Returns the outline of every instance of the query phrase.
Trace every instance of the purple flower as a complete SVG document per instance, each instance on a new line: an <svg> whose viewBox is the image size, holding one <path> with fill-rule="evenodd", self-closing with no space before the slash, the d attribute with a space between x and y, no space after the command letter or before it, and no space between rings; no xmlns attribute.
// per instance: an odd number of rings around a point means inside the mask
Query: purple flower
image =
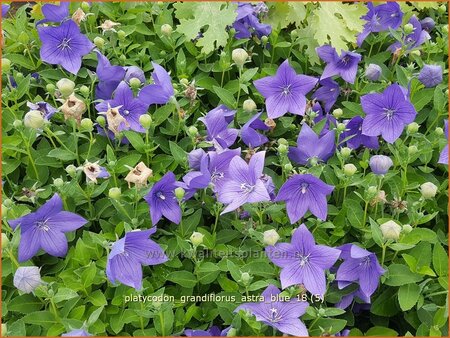
<svg viewBox="0 0 450 338"><path fill-rule="evenodd" d="M423 19L420 22L422 26L422 28L428 32L430 32L434 29L435 25L435 22L431 17L427 17Z"/></svg>
<svg viewBox="0 0 450 338"><path fill-rule="evenodd" d="M365 75L368 80L373 81L378 81L382 73L382 70L380 66L372 63L368 65L365 71Z"/></svg>
<svg viewBox="0 0 450 338"><path fill-rule="evenodd" d="M207 336L216 337L223 336L227 336L228 331L231 329L231 326L223 330L221 330L216 326L211 326L207 331L203 330L196 330L186 329L184 332L185 335L189 337L198 336L209 337Z"/></svg>
<svg viewBox="0 0 450 338"><path fill-rule="evenodd" d="M77 74L81 66L82 57L90 52L95 47L86 36L81 33L78 25L70 19L59 26L55 27L50 26L46 27L39 26L38 29L39 36L42 43L40 54L42 61L52 64L57 64L59 65L71 73Z"/></svg>
<svg viewBox="0 0 450 338"><path fill-rule="evenodd" d="M367 136L362 133L362 126L364 119L359 116L354 116L346 125L346 130L343 134L343 138L348 140L346 142L348 147L352 149L357 149L362 145L365 147L372 149L378 149L379 147L378 138L375 136Z"/></svg>
<svg viewBox="0 0 450 338"><path fill-rule="evenodd" d="M179 224L181 220L181 209L175 196L174 189L177 187L175 183L176 182L175 175L169 171L156 183L144 198L149 205L150 209L151 219L154 225L164 216L174 223Z"/></svg>
<svg viewBox="0 0 450 338"><path fill-rule="evenodd" d="M243 142L248 146L252 148L257 147L267 142L268 142L268 138L264 135L257 132L256 129L263 130L269 130L269 128L264 122L258 119L262 113L256 113L241 129L241 137Z"/></svg>
<svg viewBox="0 0 450 338"><path fill-rule="evenodd" d="M220 152L208 152L209 161L208 170L210 177L210 182L213 186L213 189L216 193L220 190L226 181L229 175L229 167L232 159L237 156L240 156L241 152L240 148L235 149L228 149L224 151Z"/></svg>
<svg viewBox="0 0 450 338"><path fill-rule="evenodd" d="M236 112L236 111L230 109L224 105L220 105L207 113L208 114L204 117L198 119L205 124L207 131L207 141L213 142L215 147L220 149L224 149L230 147L235 141L238 135L238 130L234 128L228 128L228 126L232 121Z"/></svg>
<svg viewBox="0 0 450 338"><path fill-rule="evenodd" d="M448 153L449 147L448 143L443 149L440 154L439 160L438 163L448 165L449 161ZM447 139L448 141L448 120L444 120L444 131Z"/></svg>
<svg viewBox="0 0 450 338"><path fill-rule="evenodd" d="M231 161L228 170L228 175L218 192L218 199L220 203L228 204L221 214L223 214L234 210L246 203L253 203L266 201L270 201L270 197L268 192L265 187L264 182L260 179L263 173L265 152L263 151L254 154L248 165L240 156L235 156Z"/></svg>
<svg viewBox="0 0 450 338"><path fill-rule="evenodd" d="M438 85L442 82L443 78L443 71L441 66L439 65L427 65L425 63L418 77L418 80L426 87L434 87Z"/></svg>
<svg viewBox="0 0 450 338"><path fill-rule="evenodd" d="M303 223L293 233L291 243L279 243L274 246L270 246L266 247L266 253L268 257L273 263L281 268L280 278L283 290L292 285L303 284L305 288L312 294L319 295L323 297L326 292L326 281L325 270L331 268L338 259L341 253L340 250L323 245L316 245L313 235Z"/></svg>
<svg viewBox="0 0 450 338"><path fill-rule="evenodd" d="M322 109L319 103L317 102L316 102L311 109L311 110L319 115L314 118L314 123L317 124L324 119L326 119L326 121L324 125L319 134L319 137L322 137L329 132L332 128L336 126L337 122L336 118L331 114L330 113L326 113L324 114Z"/></svg>
<svg viewBox="0 0 450 338"><path fill-rule="evenodd" d="M124 77L125 75L125 69L120 66L113 66L107 58L99 52L97 52L97 56L98 62L96 72L99 82L96 88L96 98L98 99L107 100L111 99L114 91L118 86Z"/></svg>
<svg viewBox="0 0 450 338"><path fill-rule="evenodd" d="M341 250L341 258L343 259L343 263L339 267L336 274L336 280L340 289L342 289L354 282L358 283L361 291L366 297L370 297L378 287L380 276L384 274L385 270L381 267L375 254L359 247L353 244L346 244L338 248Z"/></svg>
<svg viewBox="0 0 450 338"><path fill-rule="evenodd" d="M52 106L44 101L41 101L36 103L28 102L27 101L27 106L32 110L36 110L40 111L45 120L49 120L57 111L57 109Z"/></svg>
<svg viewBox="0 0 450 338"><path fill-rule="evenodd" d="M60 5L46 4L42 6L41 10L45 18L41 20L36 23L36 25L39 25L48 22L61 22L68 18L70 14L69 11L70 1L66 1L68 2L61 2Z"/></svg>
<svg viewBox="0 0 450 338"><path fill-rule="evenodd" d="M337 53L335 49L329 45L324 45L315 49L319 57L327 64L321 76L321 80L332 77L332 76L339 75L347 82L353 84L355 80L358 67L358 64L361 60L361 55L353 52L346 51L342 51L340 57Z"/></svg>
<svg viewBox="0 0 450 338"><path fill-rule="evenodd" d="M407 51L409 51L423 44L423 43L431 38L428 32L422 29L422 26L418 20L416 16L412 16L408 23L412 24L413 28L413 32L403 37L403 43L397 41L388 47L388 50L394 53L398 49L402 48L402 46L405 46Z"/></svg>
<svg viewBox="0 0 450 338"><path fill-rule="evenodd" d="M257 15L264 12L264 8L262 11L260 5L253 6L249 3L239 3L237 10L237 16L233 25L236 31L235 37L238 39L251 38L253 32L259 39L263 36L267 36L271 33L272 29L270 25L261 23L258 18Z"/></svg>
<svg viewBox="0 0 450 338"><path fill-rule="evenodd" d="M325 78L327 79L320 80L319 83L322 86L316 90L313 95L313 98L323 103L325 111L328 113L337 100L340 93L340 89L339 84L330 78Z"/></svg>
<svg viewBox="0 0 450 338"><path fill-rule="evenodd" d="M124 78L124 82L125 80L128 84L130 80L130 79L135 78L139 79L141 83L145 83L146 81L144 72L139 67L135 66L127 66L129 67L124 67L124 69L126 72Z"/></svg>
<svg viewBox="0 0 450 338"><path fill-rule="evenodd" d="M334 130L328 131L323 137L319 137L305 122L302 127L297 139L297 147L289 147L289 151L288 155L291 160L297 163L304 165L317 163L317 161L321 161L325 162L335 153L335 134Z"/></svg>
<svg viewBox="0 0 450 338"><path fill-rule="evenodd" d="M345 329L335 334L335 336L341 337L348 336L350 335L350 331L349 329Z"/></svg>
<svg viewBox="0 0 450 338"><path fill-rule="evenodd" d="M305 313L309 303L300 301L296 298L292 299L289 301L280 301L279 295L281 291L273 285L269 285L262 294L264 301L259 303L246 303L242 304L236 308L235 312L242 310L246 310L253 314L256 318L256 320L261 322L278 330L283 333L295 336L308 336L308 332L304 324L299 318Z"/></svg>
<svg viewBox="0 0 450 338"><path fill-rule="evenodd" d="M28 266L24 267L18 267L15 273L14 272L13 284L16 288L22 292L27 293L27 294L32 292L39 286L44 283L42 282L40 272L40 268L35 266Z"/></svg>
<svg viewBox="0 0 450 338"><path fill-rule="evenodd" d="M296 174L289 178L280 189L276 198L275 201L285 201L287 211L291 224L295 223L306 214L308 210L315 216L322 220L325 220L327 216L327 201L326 196L330 194L333 191L334 187L326 184L318 178L310 174Z"/></svg>
<svg viewBox="0 0 450 338"><path fill-rule="evenodd" d="M367 3L368 10L367 14L360 18L367 21L362 32L358 35L357 40L358 46L361 46L363 42L366 38L371 32L375 32L388 31L390 28L394 30L400 26L402 22L403 14L398 3L394 2L389 2L376 6L372 6L374 5L370 2Z"/></svg>
<svg viewBox="0 0 450 338"><path fill-rule="evenodd" d="M4 18L7 14L10 8L10 5L8 4L2 4L2 18Z"/></svg>
<svg viewBox="0 0 450 338"><path fill-rule="evenodd" d="M108 128L111 130L128 130L130 129L139 132L145 132L145 130L139 122L139 117L147 112L148 108L148 105L139 99L134 97L133 92L126 82L121 81L114 93L114 99L103 101L95 106L96 110L105 115L108 123ZM116 108L120 114L120 116L115 115L111 117L108 113L111 108ZM109 124L117 120L120 118L119 124L116 128Z"/></svg>
<svg viewBox="0 0 450 338"><path fill-rule="evenodd" d="M342 297L340 301L336 303L336 307L341 309L345 309L349 306L351 305L355 298L359 299L360 300L366 304L370 304L371 300L369 296L368 298L360 289L357 289L357 290L346 295Z"/></svg>
<svg viewBox="0 0 450 338"><path fill-rule="evenodd" d="M393 164L392 160L388 156L382 155L375 155L370 158L369 163L370 166L373 173L377 175L383 175L387 173L389 169Z"/></svg>
<svg viewBox="0 0 450 338"><path fill-rule="evenodd" d="M158 230L154 227L147 230L136 230L126 233L124 237L113 244L107 259L106 274L111 283L121 282L121 283L134 288L138 291L142 289L142 266L163 264L168 259L161 247L148 237Z"/></svg>
<svg viewBox="0 0 450 338"><path fill-rule="evenodd" d="M203 157L207 155L205 151L201 148L199 148L191 151L188 155L188 159L189 167L194 170L199 170L200 168L200 164Z"/></svg>
<svg viewBox="0 0 450 338"><path fill-rule="evenodd" d="M268 175L263 173L260 178L264 184L265 187L270 197L270 199L272 202L275 198L276 197L275 192L275 186L273 182L272 177Z"/></svg>
<svg viewBox="0 0 450 338"><path fill-rule="evenodd" d="M61 335L61 336L68 337L72 337L89 336L93 336L92 334L88 333L85 329L81 328L82 329L76 329L69 332Z"/></svg>
<svg viewBox="0 0 450 338"><path fill-rule="evenodd" d="M361 97L361 103L363 110L366 114L362 126L362 134L369 136L375 136L382 135L383 139L390 143L392 143L399 138L403 131L405 125L413 122L417 113L414 107L405 96L404 90L397 84L392 84L382 93L378 93L368 94Z"/></svg>
<svg viewBox="0 0 450 338"><path fill-rule="evenodd" d="M20 224L21 234L21 239L19 245L19 255L18 253L19 262L23 262L33 257L41 248L50 255L58 257L65 257L68 247L67 240L64 233L74 231L88 222L87 220L71 212L63 211L62 201L58 194L54 194L54 196L36 211L16 219L9 221L11 228L15 230Z"/></svg>
<svg viewBox="0 0 450 338"><path fill-rule="evenodd" d="M144 102L149 105L156 104L166 104L174 94L174 91L169 73L162 67L156 63L152 62L154 70L152 76L154 83L146 86L139 91L139 98Z"/></svg>
<svg viewBox="0 0 450 338"><path fill-rule="evenodd" d="M255 88L267 99L265 100L268 117L274 119L282 116L288 112L298 115L304 115L306 106L306 99L305 95L314 88L318 80L316 78L304 75L297 75L295 71L289 64L287 59L279 67L275 75L262 78L254 81Z"/></svg>

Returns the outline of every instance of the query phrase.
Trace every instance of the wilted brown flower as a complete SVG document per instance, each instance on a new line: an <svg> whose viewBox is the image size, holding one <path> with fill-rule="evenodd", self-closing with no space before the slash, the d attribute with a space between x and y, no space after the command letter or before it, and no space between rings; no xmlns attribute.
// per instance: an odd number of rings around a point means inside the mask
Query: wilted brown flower
<svg viewBox="0 0 450 338"><path fill-rule="evenodd" d="M60 109L64 114L65 120L67 120L71 118L75 119L78 125L80 124L82 116L87 109L87 107L85 103L81 100L77 98L74 94L71 94L65 101L63 105L62 105Z"/></svg>
<svg viewBox="0 0 450 338"><path fill-rule="evenodd" d="M377 196L370 201L370 205L373 207L374 206L378 203L382 203L383 204L387 203L386 196L386 195L385 191L381 190L377 193Z"/></svg>
<svg viewBox="0 0 450 338"><path fill-rule="evenodd" d="M105 20L101 25L96 28L100 28L103 30L103 34L108 31L116 32L115 28L113 28L122 24L118 23L117 23L110 20Z"/></svg>
<svg viewBox="0 0 450 338"><path fill-rule="evenodd" d="M391 203L391 205L394 210L395 211L399 213L403 213L403 212L407 211L407 201L404 201L399 198L394 198L394 199Z"/></svg>
<svg viewBox="0 0 450 338"><path fill-rule="evenodd" d="M101 112L98 114L105 115L107 121L108 127L109 130L114 133L115 137L119 134L120 130L119 128L123 125L122 124L126 127L129 127L129 124L124 117L120 114L119 109L122 106L112 107L108 104L108 110L105 112Z"/></svg>
<svg viewBox="0 0 450 338"><path fill-rule="evenodd" d="M143 162L140 162L129 172L125 178L125 182L127 180L129 188L133 182L135 184L137 188L140 188L147 185L148 178L152 176L152 170L146 166Z"/></svg>
<svg viewBox="0 0 450 338"><path fill-rule="evenodd" d="M86 19L86 15L82 9L80 8L78 8L74 13L72 16L72 20L78 25L80 25L80 23Z"/></svg>
<svg viewBox="0 0 450 338"><path fill-rule="evenodd" d="M273 119L269 118L266 118L264 122L266 126L270 128L270 130L272 130L276 127L276 123Z"/></svg>

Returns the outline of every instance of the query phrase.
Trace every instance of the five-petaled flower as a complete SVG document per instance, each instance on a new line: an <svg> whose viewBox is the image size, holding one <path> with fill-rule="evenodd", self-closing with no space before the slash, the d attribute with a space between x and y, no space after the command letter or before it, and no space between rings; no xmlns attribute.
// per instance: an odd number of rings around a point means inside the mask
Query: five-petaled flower
<svg viewBox="0 0 450 338"><path fill-rule="evenodd" d="M113 283L120 282L138 290L142 290L142 276L143 278L142 266L161 264L169 260L160 246L148 237L156 232L156 226L150 229L146 230L135 230L126 233L124 237L113 244L107 260L106 273L109 280Z"/></svg>
<svg viewBox="0 0 450 338"><path fill-rule="evenodd" d="M266 247L266 253L269 259L276 265L282 268L280 276L282 287L284 289L292 285L302 284L307 291L314 295L320 295L322 298L326 292L326 281L325 270L330 269L338 259L341 253L339 249L333 248L323 245L316 245L313 236L303 223L293 233L291 243L279 243L274 246L270 246Z"/></svg>
<svg viewBox="0 0 450 338"><path fill-rule="evenodd" d="M330 194L333 191L334 187L326 184L318 178L310 174L296 174L289 178L280 189L276 198L275 201L285 201L288 216L292 224L296 223L301 218L305 215L308 210L315 216L322 220L325 220L327 216L327 201L326 196Z"/></svg>
<svg viewBox="0 0 450 338"><path fill-rule="evenodd" d="M287 59L279 67L275 75L262 78L254 81L255 88L267 99L265 100L268 117L274 119L282 116L288 112L298 115L304 115L306 107L306 94L313 89L318 81L318 79L314 77L303 75L297 75L295 71L289 64Z"/></svg>
<svg viewBox="0 0 450 338"><path fill-rule="evenodd" d="M257 320L278 330L283 333L295 336L308 336L308 332L305 325L299 318L305 313L308 306L307 302L300 301L296 298L284 302L280 296L280 290L275 286L271 284L266 288L262 294L264 301L257 303L246 303L242 304L236 308L235 312L242 310L246 310L255 316Z"/></svg>
<svg viewBox="0 0 450 338"><path fill-rule="evenodd" d="M54 196L36 211L16 219L8 221L10 225L15 231L19 225L21 232L21 237L19 245L19 253L18 257L20 262L26 261L34 256L41 248L49 254L58 257L64 257L68 249L68 244L64 233L74 231L89 222L79 215L67 211L63 211L62 201L58 194L54 194Z"/></svg>
<svg viewBox="0 0 450 338"><path fill-rule="evenodd" d="M357 53L346 51L342 51L340 57L337 53L335 49L329 45L325 45L316 48L316 52L321 59L327 63L321 77L321 81L324 79L329 78L336 75L340 75L342 79L349 83L353 84L355 80L358 68L358 64L361 60L361 55Z"/></svg>
<svg viewBox="0 0 450 338"><path fill-rule="evenodd" d="M71 20L69 20L64 22L59 26L38 27L39 36L42 43L40 54L42 61L52 64L57 64L59 65L71 73L76 75L81 67L82 57L90 52L94 47L93 43L84 35L80 31L79 26Z"/></svg>
<svg viewBox="0 0 450 338"><path fill-rule="evenodd" d="M382 93L374 93L365 95L361 97L361 104L366 116L362 124L362 134L369 136L376 136L381 135L387 142L392 143L399 138L403 131L405 125L413 122L417 113L414 107L407 98L403 89L397 84L392 84Z"/></svg>

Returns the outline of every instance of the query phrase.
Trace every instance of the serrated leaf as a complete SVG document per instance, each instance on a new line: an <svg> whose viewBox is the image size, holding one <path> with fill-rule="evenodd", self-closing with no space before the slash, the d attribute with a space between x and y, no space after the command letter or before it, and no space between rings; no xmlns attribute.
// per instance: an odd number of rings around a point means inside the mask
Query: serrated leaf
<svg viewBox="0 0 450 338"><path fill-rule="evenodd" d="M402 310L405 311L409 310L416 304L418 299L420 295L420 286L416 284L412 283L404 285L403 285L399 288L398 297L399 303Z"/></svg>

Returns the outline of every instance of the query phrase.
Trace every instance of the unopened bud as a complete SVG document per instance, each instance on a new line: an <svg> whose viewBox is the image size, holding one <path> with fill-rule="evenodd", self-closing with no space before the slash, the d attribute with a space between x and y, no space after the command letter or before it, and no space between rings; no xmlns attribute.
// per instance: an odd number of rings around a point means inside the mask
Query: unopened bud
<svg viewBox="0 0 450 338"><path fill-rule="evenodd" d="M93 123L91 119L87 118L83 118L80 123L80 130L85 131L92 131L93 129Z"/></svg>
<svg viewBox="0 0 450 338"><path fill-rule="evenodd" d="M367 190L367 194L370 199L371 199L377 195L377 187L375 186L369 186Z"/></svg>
<svg viewBox="0 0 450 338"><path fill-rule="evenodd" d="M288 150L288 147L284 144L280 144L278 147L278 152L281 154L286 154Z"/></svg>
<svg viewBox="0 0 450 338"><path fill-rule="evenodd" d="M3 58L1 59L2 67L2 73L8 73L10 71L11 65L11 61L9 59Z"/></svg>
<svg viewBox="0 0 450 338"><path fill-rule="evenodd" d="M369 64L366 69L365 71L365 75L368 80L373 81L378 81L381 75L382 71L381 67L379 65L375 64Z"/></svg>
<svg viewBox="0 0 450 338"><path fill-rule="evenodd" d="M439 127L438 126L435 130L436 135L440 136L444 134L444 132L443 128Z"/></svg>
<svg viewBox="0 0 450 338"><path fill-rule="evenodd" d="M243 104L243 108L245 112L250 113L256 110L257 107L255 102L251 99L246 99Z"/></svg>
<svg viewBox="0 0 450 338"><path fill-rule="evenodd" d="M280 146L282 144L288 146L288 141L284 138L279 138L278 141L277 141Z"/></svg>
<svg viewBox="0 0 450 338"><path fill-rule="evenodd" d="M402 229L402 227L395 222L391 220L380 225L380 229L385 240L398 240Z"/></svg>
<svg viewBox="0 0 450 338"><path fill-rule="evenodd" d="M2 250L7 247L10 241L9 240L9 239L5 233L1 233L1 248Z"/></svg>
<svg viewBox="0 0 450 338"><path fill-rule="evenodd" d="M447 9L446 10L446 5L444 4L438 7L438 12L439 14L443 14L446 13Z"/></svg>
<svg viewBox="0 0 450 338"><path fill-rule="evenodd" d="M152 119L150 115L146 114L144 114L139 117L139 121L141 125L143 128L148 130L150 127L152 123Z"/></svg>
<svg viewBox="0 0 450 338"><path fill-rule="evenodd" d="M23 123L21 120L15 120L13 123L13 127L17 129L18 128L22 127Z"/></svg>
<svg viewBox="0 0 450 338"><path fill-rule="evenodd" d="M407 129L407 133L410 134L414 134L418 132L420 125L415 122L411 122L413 123L408 124Z"/></svg>
<svg viewBox="0 0 450 338"><path fill-rule="evenodd" d="M402 231L402 232L406 233L406 234L411 232L412 230L412 226L409 224L405 224L404 226L403 224Z"/></svg>
<svg viewBox="0 0 450 338"><path fill-rule="evenodd" d="M261 37L261 41L264 45L265 44L268 42L268 37L264 35Z"/></svg>
<svg viewBox="0 0 450 338"><path fill-rule="evenodd" d="M275 245L280 238L280 237L276 230L272 229L270 230L268 230L263 233L263 241L265 245L267 245L271 246Z"/></svg>
<svg viewBox="0 0 450 338"><path fill-rule="evenodd" d="M101 127L105 127L106 125L106 120L104 116L98 116L96 119L96 121Z"/></svg>
<svg viewBox="0 0 450 338"><path fill-rule="evenodd" d="M351 154L352 149L351 149L347 147L343 147L342 149L341 147L340 153L342 157L342 158L347 159Z"/></svg>
<svg viewBox="0 0 450 338"><path fill-rule="evenodd" d="M241 48L237 48L232 51L232 59L239 68L242 68L244 64L247 60L249 56L247 52L243 49Z"/></svg>
<svg viewBox="0 0 450 338"><path fill-rule="evenodd" d="M241 280L244 285L246 285L251 281L251 277L249 273L245 272L244 271L241 275Z"/></svg>
<svg viewBox="0 0 450 338"><path fill-rule="evenodd" d="M181 187L177 187L174 192L175 192L175 194L176 198L180 201L184 198L185 194L185 190Z"/></svg>
<svg viewBox="0 0 450 338"><path fill-rule="evenodd" d="M55 178L53 181L53 185L58 188L60 188L64 185L64 181L60 178Z"/></svg>
<svg viewBox="0 0 450 338"><path fill-rule="evenodd" d="M404 25L403 28L405 34L409 34L413 32L414 28L414 26L410 23L408 23Z"/></svg>
<svg viewBox="0 0 450 338"><path fill-rule="evenodd" d="M288 163L284 165L284 167L285 171L290 172L293 170L293 167L291 163Z"/></svg>
<svg viewBox="0 0 450 338"><path fill-rule="evenodd" d="M134 77L129 80L129 83L132 89L139 89L141 85L141 81L137 78Z"/></svg>
<svg viewBox="0 0 450 338"><path fill-rule="evenodd" d="M161 27L161 33L165 36L170 36L172 33L173 29L171 25L167 24L163 24Z"/></svg>
<svg viewBox="0 0 450 338"><path fill-rule="evenodd" d="M121 189L117 187L112 187L114 188L110 188L108 194L109 198L116 200L118 200L121 196Z"/></svg>
<svg viewBox="0 0 450 338"><path fill-rule="evenodd" d="M427 199L434 198L437 193L438 189L438 187L434 184L430 182L426 182L420 186L420 191L422 195L423 198Z"/></svg>
<svg viewBox="0 0 450 338"><path fill-rule="evenodd" d="M105 42L105 40L101 37L95 37L93 41L97 48L102 49L103 49Z"/></svg>
<svg viewBox="0 0 450 338"><path fill-rule="evenodd" d="M50 83L46 85L46 89L49 94L52 95L54 94L56 90L56 86L53 84Z"/></svg>
<svg viewBox="0 0 450 338"><path fill-rule="evenodd" d="M418 151L418 150L417 146L413 145L412 145L408 147L408 154L411 155L415 155Z"/></svg>
<svg viewBox="0 0 450 338"><path fill-rule="evenodd" d="M77 168L74 165L70 164L72 165L68 165L65 170L69 175L70 176L73 178L76 176L77 172Z"/></svg>
<svg viewBox="0 0 450 338"><path fill-rule="evenodd" d="M334 109L332 113L333 116L337 119L341 117L342 117L343 113L343 110L339 108L338 109Z"/></svg>
<svg viewBox="0 0 450 338"><path fill-rule="evenodd" d="M194 126L190 126L187 130L188 133L190 137L196 137L198 134L198 129Z"/></svg>
<svg viewBox="0 0 450 338"><path fill-rule="evenodd" d="M25 114L24 119L24 125L29 128L35 129L39 129L43 127L44 123L44 119L41 112L37 110L32 110Z"/></svg>
<svg viewBox="0 0 450 338"><path fill-rule="evenodd" d="M63 78L56 83L56 87L57 87L63 97L67 98L68 97L74 92L75 84L74 82L66 78Z"/></svg>
<svg viewBox="0 0 450 338"><path fill-rule="evenodd" d="M336 127L337 131L340 133L344 132L346 127L344 123L338 123Z"/></svg>
<svg viewBox="0 0 450 338"><path fill-rule="evenodd" d="M193 245L197 247L203 243L204 235L202 233L198 232L193 232L191 236L190 235L190 240Z"/></svg>
<svg viewBox="0 0 450 338"><path fill-rule="evenodd" d="M349 164L345 164L343 170L344 174L349 177L354 175L357 171L357 170L356 166L350 163Z"/></svg>
<svg viewBox="0 0 450 338"><path fill-rule="evenodd" d="M79 90L80 90L80 94L84 97L85 97L89 96L90 92L90 91L89 87L85 86L84 84L83 86L81 86Z"/></svg>
<svg viewBox="0 0 450 338"><path fill-rule="evenodd" d="M118 32L117 30L117 35L120 40L124 40L126 36L126 34L123 30L119 30Z"/></svg>

